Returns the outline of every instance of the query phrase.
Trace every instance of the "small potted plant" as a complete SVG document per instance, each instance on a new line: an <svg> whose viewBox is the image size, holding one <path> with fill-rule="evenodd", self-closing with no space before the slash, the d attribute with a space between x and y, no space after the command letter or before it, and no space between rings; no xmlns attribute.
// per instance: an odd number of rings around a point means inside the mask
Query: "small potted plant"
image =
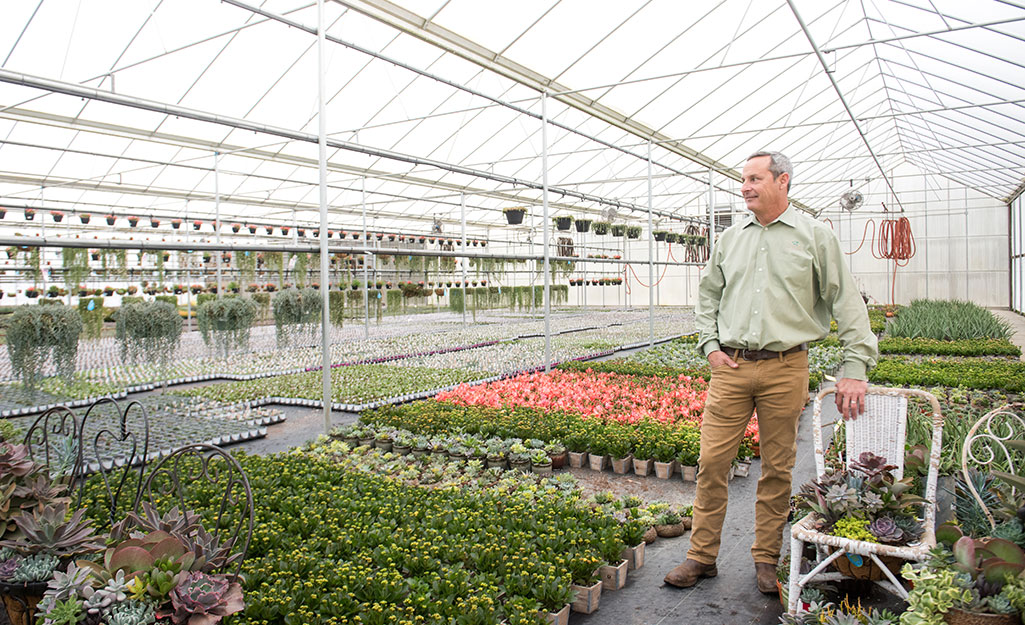
<svg viewBox="0 0 1025 625"><path fill-rule="evenodd" d="M632 464L635 475L644 477L650 474L653 469L654 458L656 447L655 441L648 438L641 438L634 446Z"/></svg>
<svg viewBox="0 0 1025 625"><path fill-rule="evenodd" d="M200 230L203 224L202 220L194 220L193 223L193 227L195 231L196 231Z"/></svg>
<svg viewBox="0 0 1025 625"><path fill-rule="evenodd" d="M180 229L181 226L184 220L177 218L171 220L171 224L172 228L176 230Z"/></svg>
<svg viewBox="0 0 1025 625"><path fill-rule="evenodd" d="M593 554L579 553L567 561L572 581L570 588L574 594L574 598L571 604L572 611L584 614L591 614L598 609L601 595L602 583L597 569L602 563L602 559Z"/></svg>
<svg viewBox="0 0 1025 625"><path fill-rule="evenodd" d="M529 452L530 463L532 472L539 475L546 476L552 475L553 472L551 459L543 449L534 449Z"/></svg>
<svg viewBox="0 0 1025 625"><path fill-rule="evenodd" d="M688 441L678 455L676 459L680 467L683 481L696 482L696 478L699 453L698 446L691 441Z"/></svg>
<svg viewBox="0 0 1025 625"><path fill-rule="evenodd" d="M55 223L59 223L63 221L64 213L60 211L53 210L49 212L52 219Z"/></svg>
<svg viewBox="0 0 1025 625"><path fill-rule="evenodd" d="M231 229L233 233L237 233L241 230L242 226L240 223L232 223L231 225Z"/></svg>
<svg viewBox="0 0 1025 625"><path fill-rule="evenodd" d="M525 472L529 472L531 462L528 448L520 442L515 442L510 445L508 452L508 460L511 469L518 470Z"/></svg>
<svg viewBox="0 0 1025 625"><path fill-rule="evenodd" d="M248 224L247 227L250 233L251 234L255 235L257 232L258 227L256 225Z"/></svg>
<svg viewBox="0 0 1025 625"><path fill-rule="evenodd" d="M24 208L24 219L29 221L34 220L35 214L36 213L35 209L29 208Z"/></svg>
<svg viewBox="0 0 1025 625"><path fill-rule="evenodd" d="M129 216L127 219L131 228L132 226L133 228L137 226L139 221L139 217L135 216Z"/></svg>
<svg viewBox="0 0 1025 625"><path fill-rule="evenodd" d="M152 217L150 219L150 224L152 228L157 228L160 226L161 222L158 218Z"/></svg>

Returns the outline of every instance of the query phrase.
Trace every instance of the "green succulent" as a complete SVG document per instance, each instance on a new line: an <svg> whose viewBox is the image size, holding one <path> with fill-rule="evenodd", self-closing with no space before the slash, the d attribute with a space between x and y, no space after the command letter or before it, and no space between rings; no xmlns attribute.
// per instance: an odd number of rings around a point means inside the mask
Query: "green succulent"
<svg viewBox="0 0 1025 625"><path fill-rule="evenodd" d="M57 568L59 564L59 560L55 555L45 553L31 555L21 559L18 563L17 567L10 579L13 582L30 582L43 581L49 579Z"/></svg>
<svg viewBox="0 0 1025 625"><path fill-rule="evenodd" d="M91 587L87 593L86 607L89 614L98 614L115 604L127 600L128 586L128 580L126 580L124 571L117 571L114 577L110 578L103 587L93 590ZM88 594L90 590L92 594Z"/></svg>
<svg viewBox="0 0 1025 625"><path fill-rule="evenodd" d="M154 606L150 603L132 599L126 601L113 604L103 612L103 621L111 625L152 625L155 621Z"/></svg>
<svg viewBox="0 0 1025 625"><path fill-rule="evenodd" d="M54 606L46 615L46 623L49 625L76 625L84 615L84 611L82 603L75 597L70 597L66 599L56 601Z"/></svg>

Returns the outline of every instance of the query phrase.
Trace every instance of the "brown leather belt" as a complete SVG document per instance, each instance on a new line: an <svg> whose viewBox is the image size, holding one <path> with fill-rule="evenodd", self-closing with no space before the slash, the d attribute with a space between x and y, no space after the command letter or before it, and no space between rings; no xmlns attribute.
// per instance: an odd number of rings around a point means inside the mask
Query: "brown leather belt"
<svg viewBox="0 0 1025 625"><path fill-rule="evenodd" d="M807 344L803 343L781 352L761 349L762 350L754 350L725 346L725 350L734 360L741 359L752 361L780 358L786 355L807 350Z"/></svg>

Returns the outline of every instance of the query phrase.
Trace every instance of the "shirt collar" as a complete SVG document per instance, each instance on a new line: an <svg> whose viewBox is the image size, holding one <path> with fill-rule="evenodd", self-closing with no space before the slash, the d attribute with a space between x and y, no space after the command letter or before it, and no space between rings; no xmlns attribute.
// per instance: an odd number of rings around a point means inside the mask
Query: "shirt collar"
<svg viewBox="0 0 1025 625"><path fill-rule="evenodd" d="M777 222L783 223L791 227L796 228L797 226L797 212L791 204L788 204L787 208L772 222L765 227L767 227ZM761 225L753 213L749 212L747 216L747 222L742 226L745 228L753 224Z"/></svg>

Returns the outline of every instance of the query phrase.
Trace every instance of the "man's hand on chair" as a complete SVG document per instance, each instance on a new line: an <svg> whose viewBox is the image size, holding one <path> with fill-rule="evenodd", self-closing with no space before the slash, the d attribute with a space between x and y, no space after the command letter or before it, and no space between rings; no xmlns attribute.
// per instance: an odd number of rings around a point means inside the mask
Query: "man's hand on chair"
<svg viewBox="0 0 1025 625"><path fill-rule="evenodd" d="M848 378L842 378L837 382L835 394L837 410L841 413L844 420L854 419L863 413L865 408L865 396L868 386L866 381Z"/></svg>

